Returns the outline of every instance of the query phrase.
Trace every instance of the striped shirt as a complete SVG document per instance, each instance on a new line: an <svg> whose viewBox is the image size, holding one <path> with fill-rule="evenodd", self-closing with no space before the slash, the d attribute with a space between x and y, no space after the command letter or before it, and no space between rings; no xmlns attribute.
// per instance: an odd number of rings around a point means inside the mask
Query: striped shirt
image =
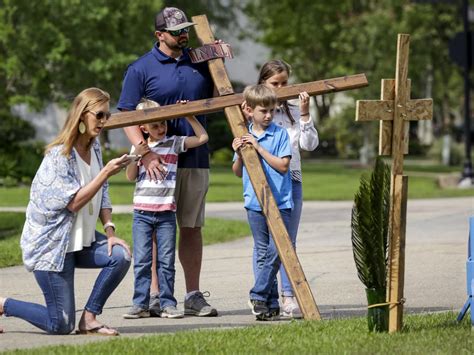
<svg viewBox="0 0 474 355"><path fill-rule="evenodd" d="M150 181L146 174L146 170L142 164L139 167L133 201L134 209L139 210L158 212L163 211L176 211L176 204L174 195L176 183L176 178L178 158L178 154L186 151L184 145L186 136L170 136L149 145L151 151L159 155L166 170L166 174L163 180L154 181Z"/></svg>

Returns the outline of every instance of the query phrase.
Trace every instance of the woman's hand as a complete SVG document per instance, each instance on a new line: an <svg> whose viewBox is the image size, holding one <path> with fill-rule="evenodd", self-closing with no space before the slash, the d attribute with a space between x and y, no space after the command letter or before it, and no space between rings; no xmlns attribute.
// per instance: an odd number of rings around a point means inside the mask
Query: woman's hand
<svg viewBox="0 0 474 355"><path fill-rule="evenodd" d="M115 236L115 232L114 231L110 237L109 235L107 239L108 245L108 255L111 256L112 254L112 249L114 245L121 245L127 252L130 257L132 256L129 245L123 240Z"/></svg>
<svg viewBox="0 0 474 355"><path fill-rule="evenodd" d="M127 154L123 154L120 158L116 158L111 160L105 165L104 169L106 172L108 177L112 176L120 172L120 170L125 168L128 164L132 162L132 159L127 157Z"/></svg>

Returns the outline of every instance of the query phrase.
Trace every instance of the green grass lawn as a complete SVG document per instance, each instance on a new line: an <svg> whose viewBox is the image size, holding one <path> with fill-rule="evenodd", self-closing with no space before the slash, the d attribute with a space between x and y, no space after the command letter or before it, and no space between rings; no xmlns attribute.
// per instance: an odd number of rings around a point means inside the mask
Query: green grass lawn
<svg viewBox="0 0 474 355"><path fill-rule="evenodd" d="M366 173L368 169L341 162L303 161L303 188L305 200L352 200L358 187L361 174ZM409 198L428 198L474 196L474 189L440 189L437 185L436 178L438 174L443 173L458 172L462 170L458 167L449 167L433 164L418 164L408 161L405 167L405 172L409 177ZM241 180L232 174L230 167L214 166L211 169L210 185L207 202L242 201L242 187ZM110 193L113 204L131 204L133 194L134 184L126 180L124 174L120 173L110 179ZM16 188L0 188L0 206L26 206L28 201L29 187L18 187Z"/></svg>
<svg viewBox="0 0 474 355"><path fill-rule="evenodd" d="M34 349L34 354L196 354L307 354L311 353L334 354L472 354L474 350L474 337L472 336L470 323L466 319L460 324L455 323L455 313L445 313L422 315L412 315L405 318L405 331L395 334L381 334L367 332L367 322L365 318L356 318L316 322L304 321L272 326L260 326L226 330L199 330L139 337L121 337L107 341L74 346L52 346ZM32 349L7 352L5 354L30 354Z"/></svg>
<svg viewBox="0 0 474 355"><path fill-rule="evenodd" d="M0 213L0 268L10 266L21 265L22 261L20 245L20 237L25 217L25 213ZM205 245L213 244L232 240L251 235L248 224L243 221L226 220L214 218L207 218L205 226L203 230L204 236L203 235ZM132 246L132 214L114 214L113 219L117 227L117 235L126 240ZM100 232L102 229L100 223L97 227Z"/></svg>
<svg viewBox="0 0 474 355"><path fill-rule="evenodd" d="M18 265L22 263L22 259L20 247L20 237L25 218L25 213L9 213L0 213L0 268L3 267Z"/></svg>

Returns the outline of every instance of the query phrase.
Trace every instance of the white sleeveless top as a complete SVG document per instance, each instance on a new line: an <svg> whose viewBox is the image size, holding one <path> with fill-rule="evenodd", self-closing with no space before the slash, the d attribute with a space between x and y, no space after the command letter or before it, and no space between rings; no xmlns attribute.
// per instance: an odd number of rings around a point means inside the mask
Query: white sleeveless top
<svg viewBox="0 0 474 355"><path fill-rule="evenodd" d="M95 229L100 210L102 197L102 189L101 187L91 200L79 210L74 221L68 246L67 252L73 252L82 250L85 247L89 247L95 240ZM75 151L78 168L80 175L81 186L83 187L91 182L94 177L98 175L100 169L97 157L93 149L91 149L91 165L87 164L80 156L77 151L73 148Z"/></svg>

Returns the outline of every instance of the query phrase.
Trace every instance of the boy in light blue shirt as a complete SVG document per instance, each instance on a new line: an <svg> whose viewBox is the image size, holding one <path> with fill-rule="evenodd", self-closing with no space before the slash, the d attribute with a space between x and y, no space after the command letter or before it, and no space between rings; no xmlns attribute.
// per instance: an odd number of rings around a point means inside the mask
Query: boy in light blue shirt
<svg viewBox="0 0 474 355"><path fill-rule="evenodd" d="M279 318L280 310L278 300L278 287L276 275L280 266L280 260L276 246L267 226L266 220L249 179L248 173L242 161L239 149L246 144L252 144L259 155L266 177L285 225L287 229L290 221L290 212L293 207L291 179L289 169L291 154L290 140L286 130L277 126L272 122L274 110L277 103L277 97L271 89L264 85L254 85L246 88L244 92L245 103L243 109L252 122L249 127L249 133L233 140L232 147L236 153L232 169L235 175L243 178L244 206L247 211L248 222L251 228L254 240L254 252L256 256L256 265L254 265L255 284L250 291L249 305L258 320L273 320Z"/></svg>

